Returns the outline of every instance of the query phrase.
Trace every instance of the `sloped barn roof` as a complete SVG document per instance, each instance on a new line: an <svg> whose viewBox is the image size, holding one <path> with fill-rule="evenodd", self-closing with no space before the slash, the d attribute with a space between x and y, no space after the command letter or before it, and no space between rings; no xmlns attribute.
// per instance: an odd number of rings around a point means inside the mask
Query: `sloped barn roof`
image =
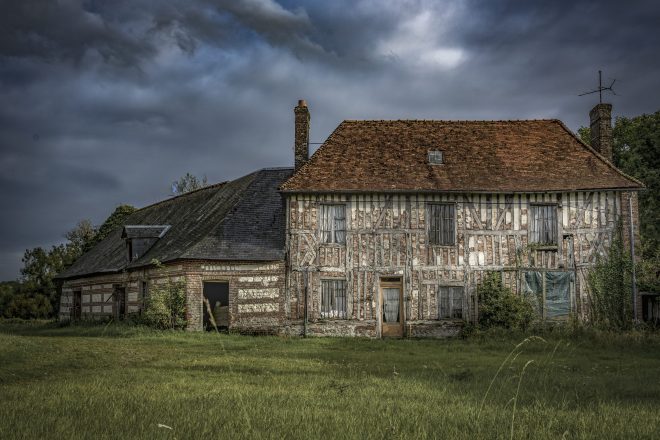
<svg viewBox="0 0 660 440"><path fill-rule="evenodd" d="M232 181L213 185L156 203L141 209L130 215L125 222L128 228L118 227L105 239L79 258L71 267L59 274L58 278L65 279L95 274L108 273L149 265L153 259L165 262L181 259L200 259L234 261L272 261L284 259L285 227L284 201L277 188L293 173L290 168L260 170ZM165 225L169 225L160 238L143 256L129 263L127 259L127 249L122 233L138 236L142 232L155 233L155 228L162 232ZM140 228L135 226L149 226L149 228Z"/></svg>

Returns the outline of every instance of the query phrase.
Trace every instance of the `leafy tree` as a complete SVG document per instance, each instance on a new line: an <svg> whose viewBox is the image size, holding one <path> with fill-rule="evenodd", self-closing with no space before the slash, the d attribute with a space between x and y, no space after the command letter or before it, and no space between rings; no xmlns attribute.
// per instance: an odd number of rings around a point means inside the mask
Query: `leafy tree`
<svg viewBox="0 0 660 440"><path fill-rule="evenodd" d="M613 163L625 173L638 179L646 185L646 190L639 192L639 203L640 231L642 247L642 254L645 258L656 259L660 253L660 110L650 115L645 114L631 118L623 117L616 117L613 129ZM582 127L578 130L578 134L585 143L590 144L590 128Z"/></svg>
<svg viewBox="0 0 660 440"><path fill-rule="evenodd" d="M187 173L177 181L173 182L171 190L174 195L178 195L186 193L195 190L200 189L207 186L207 179L205 175L200 179L194 175Z"/></svg>
<svg viewBox="0 0 660 440"><path fill-rule="evenodd" d="M90 249L98 232L96 228L92 224L90 220L84 219L77 224L75 228L66 233L65 237L68 241L67 246L71 247L71 251L80 255Z"/></svg>
<svg viewBox="0 0 660 440"><path fill-rule="evenodd" d="M35 298L38 296L42 296L49 300L53 310L55 310L59 301L60 287L57 282L53 279L55 275L67 268L80 256L80 249L72 245L68 244L64 245L53 246L48 252L40 247L26 250L22 259L24 266L21 270L21 281L20 293L30 298Z"/></svg>

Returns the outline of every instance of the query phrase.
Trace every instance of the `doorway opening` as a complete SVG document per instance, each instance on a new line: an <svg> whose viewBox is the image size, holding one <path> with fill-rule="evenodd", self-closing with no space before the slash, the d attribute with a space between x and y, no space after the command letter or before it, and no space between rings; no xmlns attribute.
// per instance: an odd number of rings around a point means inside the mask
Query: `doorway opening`
<svg viewBox="0 0 660 440"><path fill-rule="evenodd" d="M220 330L227 330L229 326L229 282L203 282L203 328L206 330L215 330L215 326Z"/></svg>
<svg viewBox="0 0 660 440"><path fill-rule="evenodd" d="M380 284L381 306L381 337L403 337L403 326L404 316L402 288L402 283L400 278L387 277L389 278L381 278Z"/></svg>

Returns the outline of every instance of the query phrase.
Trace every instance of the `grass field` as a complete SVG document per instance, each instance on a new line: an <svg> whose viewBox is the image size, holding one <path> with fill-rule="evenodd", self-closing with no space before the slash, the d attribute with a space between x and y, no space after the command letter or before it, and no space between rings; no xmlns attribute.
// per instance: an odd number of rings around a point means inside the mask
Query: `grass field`
<svg viewBox="0 0 660 440"><path fill-rule="evenodd" d="M570 338L552 333L541 339L510 335L492 335L466 340L399 340L309 339L161 332L131 327L57 327L52 324L0 324L0 439L27 438L151 439L194 438L475 438L582 439L660 438L660 337L656 335L586 335Z"/></svg>

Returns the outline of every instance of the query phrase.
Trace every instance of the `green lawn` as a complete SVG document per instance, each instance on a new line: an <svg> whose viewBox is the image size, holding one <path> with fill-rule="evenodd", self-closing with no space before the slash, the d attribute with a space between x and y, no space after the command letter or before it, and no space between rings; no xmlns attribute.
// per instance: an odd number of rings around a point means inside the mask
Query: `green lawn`
<svg viewBox="0 0 660 440"><path fill-rule="evenodd" d="M556 334L523 342L524 336L492 336L466 340L378 340L257 337L193 333L156 332L138 328L110 326L57 328L54 324L0 324L0 439L25 438L155 439L186 438L466 438L596 438L601 439L660 438L660 335L642 335L562 337Z"/></svg>

